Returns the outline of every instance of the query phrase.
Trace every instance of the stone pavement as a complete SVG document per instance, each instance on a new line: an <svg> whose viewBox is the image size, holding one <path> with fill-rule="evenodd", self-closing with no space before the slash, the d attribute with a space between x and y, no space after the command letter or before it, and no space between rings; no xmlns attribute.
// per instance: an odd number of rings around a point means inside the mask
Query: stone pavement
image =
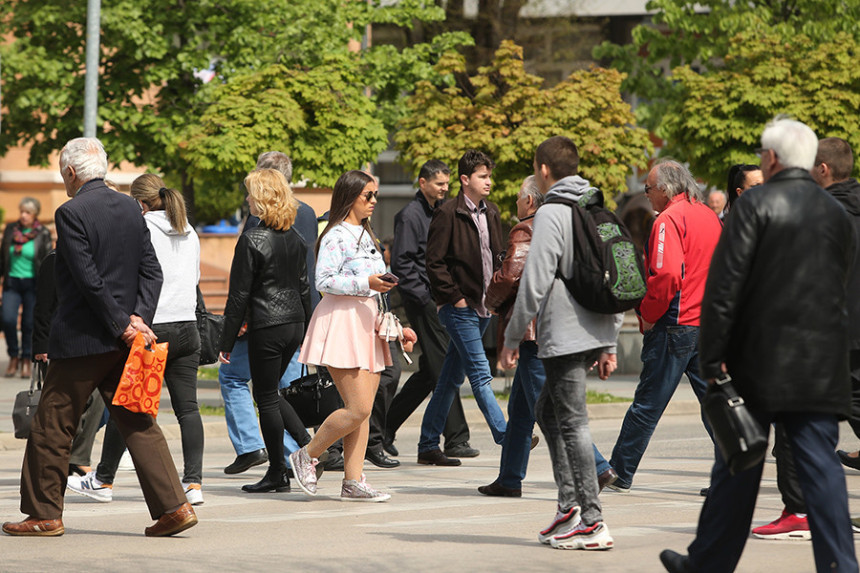
<svg viewBox="0 0 860 573"><path fill-rule="evenodd" d="M322 571L554 571L662 571L657 554L665 547L683 551L692 538L702 501L698 490L707 484L713 454L688 385L682 385L670 412L660 423L629 495L606 492L601 496L605 518L615 540L615 549L605 552L560 551L539 545L535 534L553 518L556 494L547 450L543 442L534 450L522 499L490 498L478 495L476 488L496 478L499 452L473 400L465 400L472 429L472 444L483 452L457 469L420 466L415 462L421 410L410 418L397 437L402 467L385 471L366 464L368 482L393 494L391 502L380 504L348 504L339 501L339 475L323 475L318 498L308 498L300 492L254 495L242 493L239 486L259 480L265 466L229 477L221 470L235 458L221 418L205 419L204 504L197 509L201 524L175 538L147 539L142 529L151 524L133 472L119 472L112 504L103 504L68 493L64 518L67 534L58 538L14 538L0 534L0 571L201 571L217 569L229 571L307 570ZM750 539L738 571L804 572L814 569L810 542L772 542ZM20 518L18 488L24 442L0 435L0 521ZM595 442L607 457L616 438L626 404L593 406L591 427ZM775 480L775 466L771 459L767 464L753 525L764 524L778 516L782 508ZM0 431L11 430L11 398L25 381L0 379ZM169 409L159 416L178 466L182 467L178 429ZM632 392L636 380L620 378L610 382L591 381L590 386L623 395ZM860 472L847 470L848 491L860 491ZM856 446L857 442L845 424L842 433L844 447ZM857 493L850 495L855 514L860 513Z"/></svg>

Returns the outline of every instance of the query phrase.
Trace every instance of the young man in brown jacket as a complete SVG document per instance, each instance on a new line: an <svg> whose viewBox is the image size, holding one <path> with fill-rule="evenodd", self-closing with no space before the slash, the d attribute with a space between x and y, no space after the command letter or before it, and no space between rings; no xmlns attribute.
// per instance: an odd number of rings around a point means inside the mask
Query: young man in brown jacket
<svg viewBox="0 0 860 573"><path fill-rule="evenodd" d="M482 343L482 336L489 323L490 316L485 303L486 292L494 272L500 266L499 253L504 249L498 207L487 200L492 185L491 176L494 163L485 153L469 149L460 160L457 168L462 190L456 198L445 203L434 212L428 234L426 256L426 265L432 295L439 308L439 318L451 338L438 382L424 415L418 450L418 463L435 465L460 465L459 460L449 459L439 448L440 437L453 400L463 381L464 375L468 376L476 400L489 425L495 442L502 444L507 424L491 387L492 376Z"/></svg>

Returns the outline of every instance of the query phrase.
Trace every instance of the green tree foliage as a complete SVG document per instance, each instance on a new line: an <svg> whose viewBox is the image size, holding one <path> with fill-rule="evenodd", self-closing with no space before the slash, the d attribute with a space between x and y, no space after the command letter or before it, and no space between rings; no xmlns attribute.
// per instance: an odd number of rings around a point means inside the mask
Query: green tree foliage
<svg viewBox="0 0 860 573"><path fill-rule="evenodd" d="M752 43L765 36L775 36L790 45L795 35L802 34L814 43L831 41L837 33L843 32L860 39L860 0L841 0L835 1L803 0L649 0L647 9L654 11L653 25L638 25L632 32L633 42L624 46L606 42L594 49L594 56L629 75L622 86L623 92L636 94L643 102L637 109L637 117L644 126L654 129L661 123L668 108L679 96L678 91L671 89L675 78L666 75L666 71L685 65L704 73L721 69L734 37L743 33Z"/></svg>
<svg viewBox="0 0 860 573"><path fill-rule="evenodd" d="M243 200L237 186L261 150L280 149L296 157L296 176L320 185L332 184L335 170L374 160L384 141L382 133L402 115L400 95L404 87L432 72L431 66L442 52L466 41L463 34L446 34L402 51L374 47L357 54L350 52L349 41L360 42L367 25L382 23L404 26L444 18L444 10L417 0L386 1L295 0L276 2L252 0L103 0L99 102L99 134L113 163L126 160L162 171L197 207L198 219L213 220L236 208ZM0 155L15 145L31 145L30 164L45 165L51 153L82 132L86 3L43 0L10 0L0 4L0 26L13 40L2 47L4 107ZM199 78L198 72L212 70L216 78L207 84ZM369 96L362 88L374 88Z"/></svg>
<svg viewBox="0 0 860 573"><path fill-rule="evenodd" d="M753 150L757 147L763 126L778 113L786 113L808 124L820 137L835 136L845 138L855 150L860 149L860 70L857 59L860 48L855 38L844 32L837 33L830 41L817 41L803 34L795 35L789 43L775 34L762 35L746 32L732 38L721 67L702 75L688 66L680 66L672 72L677 83L663 122L657 133L666 140L668 154L686 159L695 175L715 185L724 185L728 165L755 162Z"/></svg>
<svg viewBox="0 0 860 573"><path fill-rule="evenodd" d="M556 135L568 135L577 145L581 156L580 173L604 192L610 205L614 196L627 190L626 179L632 166L644 167L647 155L652 147L646 131L636 127L630 107L620 97L619 88L624 75L616 71L597 68L573 73L567 80L549 89L543 89L541 79L524 71L521 47L505 40L497 52L493 64L480 68L474 76L467 75L465 60L456 53L449 53L437 64L438 82L421 81L407 101L409 113L402 121L395 137L403 162L416 171L428 159L442 159L452 168L452 180L456 181L456 165L465 150L475 148L488 152L496 163L492 198L509 217L515 213L514 202L523 178L533 172L534 150L544 139Z"/></svg>

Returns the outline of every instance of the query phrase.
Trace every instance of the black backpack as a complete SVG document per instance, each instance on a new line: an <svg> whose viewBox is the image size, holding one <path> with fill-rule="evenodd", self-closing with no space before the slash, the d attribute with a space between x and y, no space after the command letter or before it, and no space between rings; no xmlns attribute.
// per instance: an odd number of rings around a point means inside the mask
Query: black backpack
<svg viewBox="0 0 860 573"><path fill-rule="evenodd" d="M643 261L633 242L629 231L616 215L604 207L603 193L592 187L577 201L560 197L552 197L545 203L562 203L571 207L574 238L574 264L569 278L565 278L559 270L556 276L562 279L574 299L583 307L597 313L614 314L635 308L644 296L646 289Z"/></svg>

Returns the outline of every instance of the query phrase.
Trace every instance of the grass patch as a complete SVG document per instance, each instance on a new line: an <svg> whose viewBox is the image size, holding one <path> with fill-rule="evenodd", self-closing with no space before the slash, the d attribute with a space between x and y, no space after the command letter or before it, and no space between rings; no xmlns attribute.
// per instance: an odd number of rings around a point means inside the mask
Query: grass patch
<svg viewBox="0 0 860 573"><path fill-rule="evenodd" d="M605 393L589 390L586 391L586 402L589 404L616 403L632 402L632 398L619 397L609 393Z"/></svg>
<svg viewBox="0 0 860 573"><path fill-rule="evenodd" d="M203 366L199 367L197 375L198 379L207 380L218 380L219 367L217 365L213 366Z"/></svg>
<svg viewBox="0 0 860 573"><path fill-rule="evenodd" d="M199 407L200 414L203 416L225 416L225 409L223 406L215 407L201 404Z"/></svg>

